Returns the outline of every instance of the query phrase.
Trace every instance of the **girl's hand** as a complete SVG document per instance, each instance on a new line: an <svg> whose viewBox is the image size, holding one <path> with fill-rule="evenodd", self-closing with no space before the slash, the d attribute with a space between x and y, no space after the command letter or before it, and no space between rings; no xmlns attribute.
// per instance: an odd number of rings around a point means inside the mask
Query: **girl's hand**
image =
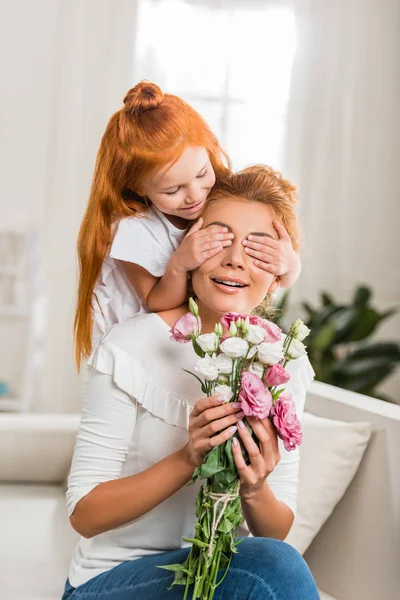
<svg viewBox="0 0 400 600"><path fill-rule="evenodd" d="M270 420L267 418L260 420L253 417L247 417L249 423L261 444L259 448L241 419L238 423L238 433L249 456L250 464L246 465L245 461L242 455L241 447L237 439L233 437L232 444L232 452L240 479L240 497L248 499L261 488L269 474L274 470L280 459L277 434Z"/></svg>
<svg viewBox="0 0 400 600"><path fill-rule="evenodd" d="M174 254L173 259L175 269L181 272L188 272L198 267L206 260L217 254L225 247L232 243L233 234L229 232L226 227L215 225L201 229L204 220L201 217L191 228Z"/></svg>
<svg viewBox="0 0 400 600"><path fill-rule="evenodd" d="M206 454L216 446L229 439L237 430L236 423L245 415L240 409L240 403L223 403L224 398L221 396L219 401L217 396L202 398L196 402L189 418L189 441L185 447L188 460L192 463L193 469L201 465Z"/></svg>
<svg viewBox="0 0 400 600"><path fill-rule="evenodd" d="M255 264L257 267L273 274L278 277L281 287L288 287L296 281L301 271L301 265L299 255L293 248L291 240L286 230L278 221L274 221L273 225L278 234L278 241L266 236L257 236L251 235L242 242L248 255L256 259Z"/></svg>

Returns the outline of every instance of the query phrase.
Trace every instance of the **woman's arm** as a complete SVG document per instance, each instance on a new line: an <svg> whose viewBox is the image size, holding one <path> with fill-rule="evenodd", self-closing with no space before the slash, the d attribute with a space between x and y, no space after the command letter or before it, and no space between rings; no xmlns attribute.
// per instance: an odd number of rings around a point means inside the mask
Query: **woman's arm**
<svg viewBox="0 0 400 600"><path fill-rule="evenodd" d="M193 467L187 459L186 450L182 448L144 471L135 475L99 484L86 496L79 501L70 519L72 527L84 537L90 538L104 532L126 524L136 519L154 508L172 495L190 481L193 473Z"/></svg>
<svg viewBox="0 0 400 600"><path fill-rule="evenodd" d="M283 502L278 500L275 496L266 480L260 488L254 494L247 496L243 494L241 498L243 515L253 536L260 537L267 537L284 540L287 536L294 520L294 515L291 509Z"/></svg>
<svg viewBox="0 0 400 600"><path fill-rule="evenodd" d="M140 265L125 261L119 261L128 279L139 295L145 307L151 312L159 312L175 308L183 304L187 296L187 276L188 272L198 267L206 260L221 251L223 247L230 244L233 236L227 229L219 226L209 227L203 230L201 228L203 220L199 219L187 234L179 247L170 258L165 272L162 277L155 277Z"/></svg>
<svg viewBox="0 0 400 600"><path fill-rule="evenodd" d="M189 430L189 441L185 446L140 473L120 478L134 432L136 417L136 402L114 384L111 376L93 371L87 383L81 423L68 482L67 498L70 521L75 530L83 536L89 538L133 521L154 508L189 482L195 468L210 449L233 435L227 428L238 420L244 413L238 413L239 406L223 405L214 397L200 399L191 413L197 415L199 405L204 413L195 422L199 425ZM212 433L223 432L211 438Z"/></svg>

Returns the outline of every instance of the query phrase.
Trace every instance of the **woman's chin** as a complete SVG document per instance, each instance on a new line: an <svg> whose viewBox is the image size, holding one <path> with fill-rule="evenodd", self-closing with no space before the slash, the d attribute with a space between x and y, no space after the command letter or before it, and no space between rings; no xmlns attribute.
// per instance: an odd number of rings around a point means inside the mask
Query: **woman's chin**
<svg viewBox="0 0 400 600"><path fill-rule="evenodd" d="M211 292L211 293L204 295L203 304L212 310L218 313L223 314L230 312L250 313L254 308L246 294L238 294L230 295L219 292Z"/></svg>

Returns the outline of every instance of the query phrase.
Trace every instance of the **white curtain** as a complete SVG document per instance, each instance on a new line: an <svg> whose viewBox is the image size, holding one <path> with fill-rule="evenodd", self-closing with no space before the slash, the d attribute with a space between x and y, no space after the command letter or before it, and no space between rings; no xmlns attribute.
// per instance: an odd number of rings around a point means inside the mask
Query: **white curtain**
<svg viewBox="0 0 400 600"><path fill-rule="evenodd" d="M400 91L400 3L396 0L334 0L293 0L292 5L296 22L297 46L293 66L282 167L300 187L301 217L305 240L302 275L292 292L292 298L314 300L320 290L325 289L341 300L348 300L357 283L365 283L373 288L377 305L382 309L400 304L400 283L398 231L400 227L399 189L400 121L399 103ZM397 340L400 336L400 318L396 317L387 322L379 336ZM399 378L395 376L383 388L398 397Z"/></svg>
<svg viewBox="0 0 400 600"><path fill-rule="evenodd" d="M78 229L87 201L96 153L108 119L121 105L124 94L133 83L133 58L137 0L16 0L4 7L0 27L1 59L7 58L1 83L3 89L1 117L4 123L1 148L4 171L1 187L1 219L3 227L39 230L43 239L47 303L46 328L42 385L35 390L33 411L68 412L80 409L82 397L80 381L74 363L72 344L72 327L76 290L75 246ZM0 326L2 341L0 352L0 367L7 363L1 358L18 343L12 321Z"/></svg>

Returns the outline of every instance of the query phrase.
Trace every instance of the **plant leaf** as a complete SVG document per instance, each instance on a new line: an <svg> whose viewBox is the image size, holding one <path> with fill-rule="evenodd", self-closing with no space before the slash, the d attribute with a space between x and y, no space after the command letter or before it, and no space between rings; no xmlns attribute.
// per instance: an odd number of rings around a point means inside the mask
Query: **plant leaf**
<svg viewBox="0 0 400 600"><path fill-rule="evenodd" d="M356 289L353 300L353 305L360 308L366 307L368 303L372 296L372 292L370 288L366 286L360 286Z"/></svg>

